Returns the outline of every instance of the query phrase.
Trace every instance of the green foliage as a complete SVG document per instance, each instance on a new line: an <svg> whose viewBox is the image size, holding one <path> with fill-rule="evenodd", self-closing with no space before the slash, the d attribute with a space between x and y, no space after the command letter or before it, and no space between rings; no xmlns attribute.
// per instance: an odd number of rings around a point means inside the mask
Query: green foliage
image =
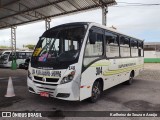
<svg viewBox="0 0 160 120"><path fill-rule="evenodd" d="M1 45L0 48L11 48L9 46L5 46Z"/></svg>
<svg viewBox="0 0 160 120"><path fill-rule="evenodd" d="M25 45L25 47L30 48L28 49L34 50L35 46L36 45L27 44L29 45Z"/></svg>

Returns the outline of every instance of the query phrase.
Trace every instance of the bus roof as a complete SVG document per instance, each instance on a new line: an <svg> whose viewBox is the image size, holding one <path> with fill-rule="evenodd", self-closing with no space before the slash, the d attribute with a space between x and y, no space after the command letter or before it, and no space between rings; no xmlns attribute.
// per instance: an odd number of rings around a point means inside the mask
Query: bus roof
<svg viewBox="0 0 160 120"><path fill-rule="evenodd" d="M139 41L145 41L140 39L139 39L135 37L128 35L125 34L118 31L114 29L112 29L100 24L92 22L93 23L90 23L91 26L95 26L100 27L109 31L114 32L119 34L124 35L128 37L130 37Z"/></svg>
<svg viewBox="0 0 160 120"><path fill-rule="evenodd" d="M73 23L60 24L62 25L55 26L47 30L43 33L41 37L45 36L49 33L52 33L53 30L57 28L61 28L71 26L76 26L89 25L91 23L87 22L71 22Z"/></svg>
<svg viewBox="0 0 160 120"><path fill-rule="evenodd" d="M139 39L135 37L128 35L127 35L116 30L112 29L100 24L92 22L71 22L73 23L68 23L60 25L53 27L48 30L44 32L42 36L45 35L46 32L50 32L54 29L58 27L64 27L72 25L74 26L75 24L75 26L82 25L96 26L110 31L113 32L123 35L128 36L126 37L130 37L139 41L145 41L140 39Z"/></svg>

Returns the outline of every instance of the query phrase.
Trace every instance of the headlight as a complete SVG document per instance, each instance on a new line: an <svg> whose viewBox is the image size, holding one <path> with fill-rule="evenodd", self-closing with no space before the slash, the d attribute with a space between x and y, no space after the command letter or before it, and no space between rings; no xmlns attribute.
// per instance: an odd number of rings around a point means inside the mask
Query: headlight
<svg viewBox="0 0 160 120"><path fill-rule="evenodd" d="M63 78L60 83L61 84L67 83L73 80L75 73L75 71L72 71L69 75Z"/></svg>
<svg viewBox="0 0 160 120"><path fill-rule="evenodd" d="M28 78L32 80L32 77L30 71L28 69Z"/></svg>

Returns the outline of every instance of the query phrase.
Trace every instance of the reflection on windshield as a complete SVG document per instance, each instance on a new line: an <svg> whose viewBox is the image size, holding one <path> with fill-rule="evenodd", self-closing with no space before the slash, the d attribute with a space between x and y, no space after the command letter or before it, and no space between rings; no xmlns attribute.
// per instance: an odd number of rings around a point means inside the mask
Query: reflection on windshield
<svg viewBox="0 0 160 120"><path fill-rule="evenodd" d="M75 60L78 59L79 54L82 42L85 34L85 31L86 29L84 25L82 26L77 26L61 27L53 29L54 30L47 31L43 34L39 41L33 54L33 58L36 58L35 61L44 63L47 62L47 63L51 62L53 63L58 61L59 62L70 62Z"/></svg>

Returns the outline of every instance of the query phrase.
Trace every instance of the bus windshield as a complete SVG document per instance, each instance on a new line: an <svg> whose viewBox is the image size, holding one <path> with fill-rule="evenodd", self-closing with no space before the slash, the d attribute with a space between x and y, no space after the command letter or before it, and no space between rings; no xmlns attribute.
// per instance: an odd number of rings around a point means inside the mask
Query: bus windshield
<svg viewBox="0 0 160 120"><path fill-rule="evenodd" d="M5 52L5 53L0 55L0 59L3 60L7 60L9 58L10 52Z"/></svg>
<svg viewBox="0 0 160 120"><path fill-rule="evenodd" d="M65 67L65 68L74 63L78 61L78 58L80 50L83 40L86 30L86 26L84 25L80 25L78 26L63 26L53 28L45 32L40 38L34 52L32 57L31 62L32 67L51 67L59 69ZM35 63L37 64L34 64Z"/></svg>

